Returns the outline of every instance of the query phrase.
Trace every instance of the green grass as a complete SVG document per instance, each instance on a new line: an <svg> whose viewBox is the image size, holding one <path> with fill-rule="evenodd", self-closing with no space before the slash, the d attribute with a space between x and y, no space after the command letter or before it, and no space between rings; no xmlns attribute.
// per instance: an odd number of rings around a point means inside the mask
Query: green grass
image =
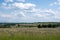
<svg viewBox="0 0 60 40"><path fill-rule="evenodd" d="M60 31L59 33L60 29L60 28L39 28L41 29L35 28L1 28L0 31L0 40L60 40Z"/></svg>
<svg viewBox="0 0 60 40"><path fill-rule="evenodd" d="M60 40L60 36L58 34L57 36L51 35L46 36L45 34L45 36L39 35L40 36L34 35L36 36L28 35L18 35L10 36L6 35L4 36L0 36L0 40Z"/></svg>

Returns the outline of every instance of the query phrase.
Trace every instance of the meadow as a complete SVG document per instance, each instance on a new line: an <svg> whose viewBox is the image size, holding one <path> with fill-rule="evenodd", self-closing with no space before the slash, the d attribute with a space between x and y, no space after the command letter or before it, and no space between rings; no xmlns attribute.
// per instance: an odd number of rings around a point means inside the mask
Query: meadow
<svg viewBox="0 0 60 40"><path fill-rule="evenodd" d="M60 40L60 28L39 28L36 27L32 28L0 28L0 40Z"/></svg>

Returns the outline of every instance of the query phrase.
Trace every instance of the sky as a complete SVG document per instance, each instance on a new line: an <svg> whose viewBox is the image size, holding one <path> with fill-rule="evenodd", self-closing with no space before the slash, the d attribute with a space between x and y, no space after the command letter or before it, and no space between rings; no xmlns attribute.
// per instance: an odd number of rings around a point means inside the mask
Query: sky
<svg viewBox="0 0 60 40"><path fill-rule="evenodd" d="M0 22L60 22L60 0L0 0Z"/></svg>

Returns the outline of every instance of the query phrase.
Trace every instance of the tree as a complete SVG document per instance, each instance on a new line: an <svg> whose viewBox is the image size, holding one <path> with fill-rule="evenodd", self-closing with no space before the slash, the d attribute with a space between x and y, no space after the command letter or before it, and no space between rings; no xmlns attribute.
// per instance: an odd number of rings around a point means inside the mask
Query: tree
<svg viewBox="0 0 60 40"><path fill-rule="evenodd" d="M48 24L48 28L51 28L53 26L50 24Z"/></svg>
<svg viewBox="0 0 60 40"><path fill-rule="evenodd" d="M46 28L48 26L46 25L42 25L43 28Z"/></svg>
<svg viewBox="0 0 60 40"><path fill-rule="evenodd" d="M56 26L56 25L52 25L54 29Z"/></svg>
<svg viewBox="0 0 60 40"><path fill-rule="evenodd" d="M42 26L40 25L38 25L38 28L42 28Z"/></svg>

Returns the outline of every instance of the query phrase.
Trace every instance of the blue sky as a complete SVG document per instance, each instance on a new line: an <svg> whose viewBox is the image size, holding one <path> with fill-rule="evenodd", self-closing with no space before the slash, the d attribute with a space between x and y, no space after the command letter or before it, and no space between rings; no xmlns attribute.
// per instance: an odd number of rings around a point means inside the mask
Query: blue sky
<svg viewBox="0 0 60 40"><path fill-rule="evenodd" d="M0 0L0 22L60 22L60 0Z"/></svg>

